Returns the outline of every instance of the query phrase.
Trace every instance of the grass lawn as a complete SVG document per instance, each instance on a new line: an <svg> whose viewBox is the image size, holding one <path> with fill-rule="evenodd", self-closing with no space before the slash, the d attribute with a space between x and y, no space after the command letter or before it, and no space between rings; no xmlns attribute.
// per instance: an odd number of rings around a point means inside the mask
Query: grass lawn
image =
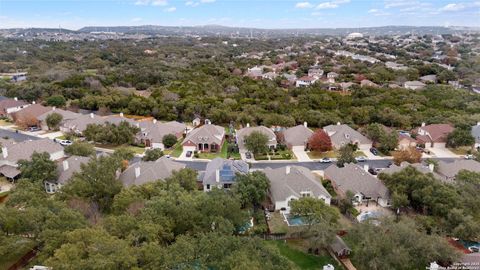
<svg viewBox="0 0 480 270"><path fill-rule="evenodd" d="M167 149L163 151L165 155L170 155L172 157L179 157L181 154L183 150L182 142L180 141L178 141L172 148L168 149Z"/></svg>
<svg viewBox="0 0 480 270"><path fill-rule="evenodd" d="M272 216L271 219L267 222L271 233L274 234L283 234L288 232L288 226L284 220L284 216L277 211L272 213L271 212Z"/></svg>
<svg viewBox="0 0 480 270"><path fill-rule="evenodd" d="M331 158L336 158L337 156L337 152L333 151L321 152L314 151L310 151L306 154L312 159L321 159L326 157Z"/></svg>
<svg viewBox="0 0 480 270"><path fill-rule="evenodd" d="M335 269L341 269L332 257L327 254L314 255L303 252L303 245L302 240L289 240L285 241L279 240L281 241L267 241L267 243L271 245L276 246L281 254L287 258L293 263L300 269L322 269L323 266L327 264L331 264L335 266Z"/></svg>
<svg viewBox="0 0 480 270"><path fill-rule="evenodd" d="M226 141L224 141L220 152L214 153L203 152L199 152L199 157L197 158L204 159L213 159L219 157L227 159L228 142Z"/></svg>
<svg viewBox="0 0 480 270"><path fill-rule="evenodd" d="M461 146L463 147L453 148L449 148L447 149L457 155L465 155L473 152L472 147L468 146Z"/></svg>
<svg viewBox="0 0 480 270"><path fill-rule="evenodd" d="M3 120L0 120L0 126L8 126L14 124L6 120L1 119Z"/></svg>
<svg viewBox="0 0 480 270"><path fill-rule="evenodd" d="M7 252L5 255L0 257L0 269L7 269L15 263L35 246L35 243L31 240L19 237L17 238L15 248L10 251L12 252Z"/></svg>
<svg viewBox="0 0 480 270"><path fill-rule="evenodd" d="M362 151L357 151L354 153L354 157L358 157L362 156L367 157L367 155Z"/></svg>
<svg viewBox="0 0 480 270"><path fill-rule="evenodd" d="M269 153L270 159L271 160L294 160L295 158L295 156L291 150L287 149L286 150L280 151L278 151L273 154L271 152ZM254 156L256 160L267 160L269 159L267 154L258 154Z"/></svg>
<svg viewBox="0 0 480 270"><path fill-rule="evenodd" d="M102 144L94 144L95 147L103 148L112 150L116 150L124 147L131 150L136 154L142 154L145 152L145 148L140 147L136 146L128 145L120 145Z"/></svg>

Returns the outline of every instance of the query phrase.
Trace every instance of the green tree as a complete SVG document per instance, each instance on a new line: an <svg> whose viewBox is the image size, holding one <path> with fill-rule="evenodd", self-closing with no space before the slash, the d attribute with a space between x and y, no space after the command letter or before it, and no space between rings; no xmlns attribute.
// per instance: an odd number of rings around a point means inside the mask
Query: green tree
<svg viewBox="0 0 480 270"><path fill-rule="evenodd" d="M256 171L245 175L241 174L236 175L235 180L235 184L233 188L233 192L237 194L240 198L244 207L250 204L257 208L266 198L268 193L268 189L270 185L268 179L264 173L259 171Z"/></svg>
<svg viewBox="0 0 480 270"><path fill-rule="evenodd" d="M144 161L155 161L164 155L163 151L161 149L157 148L153 149L148 149L145 153L144 157L141 159Z"/></svg>
<svg viewBox="0 0 480 270"><path fill-rule="evenodd" d="M29 160L18 160L19 169L23 178L27 178L31 180L31 181L43 183L45 181L51 181L56 180L58 176L57 167L54 161L51 160L49 154L45 152L41 153L34 152Z"/></svg>
<svg viewBox="0 0 480 270"><path fill-rule="evenodd" d="M475 139L471 134L470 130L457 128L447 136L447 146L455 148L461 146L470 146L474 144L475 143Z"/></svg>
<svg viewBox="0 0 480 270"><path fill-rule="evenodd" d="M169 177L165 179L165 181L168 185L172 185L176 184L183 188L184 189L189 191L193 191L198 189L197 181L198 177L197 172L194 170L189 168L185 168L178 171L173 171L172 175Z"/></svg>
<svg viewBox="0 0 480 270"><path fill-rule="evenodd" d="M176 144L177 142L177 137L175 135L171 134L168 134L164 136L163 135L162 142L163 143L165 148L170 148Z"/></svg>
<svg viewBox="0 0 480 270"><path fill-rule="evenodd" d="M247 150L255 154L264 153L268 152L268 144L267 146L268 140L268 136L258 131L253 131L247 136L245 136L245 146Z"/></svg>
<svg viewBox="0 0 480 270"><path fill-rule="evenodd" d="M66 102L66 100L64 96L60 95L54 95L47 98L46 102L48 106L62 107L65 106Z"/></svg>
<svg viewBox="0 0 480 270"><path fill-rule="evenodd" d="M66 146L64 150L67 154L87 157L95 154L95 150L93 145L89 143L85 142L75 141L72 145Z"/></svg>
<svg viewBox="0 0 480 270"><path fill-rule="evenodd" d="M337 160L337 164L339 167L343 167L345 165L343 164L352 163L356 163L355 157L354 155L355 149L354 151L354 146L350 144L346 144L339 149L339 156Z"/></svg>
<svg viewBox="0 0 480 270"><path fill-rule="evenodd" d="M378 149L383 153L387 154L391 151L395 150L397 148L398 144L398 133L394 131L391 131L393 132L383 134L380 138L379 140L379 144Z"/></svg>
<svg viewBox="0 0 480 270"><path fill-rule="evenodd" d="M49 129L52 130L57 130L59 126L63 119L63 116L60 114L55 112L50 114L46 117L46 122Z"/></svg>

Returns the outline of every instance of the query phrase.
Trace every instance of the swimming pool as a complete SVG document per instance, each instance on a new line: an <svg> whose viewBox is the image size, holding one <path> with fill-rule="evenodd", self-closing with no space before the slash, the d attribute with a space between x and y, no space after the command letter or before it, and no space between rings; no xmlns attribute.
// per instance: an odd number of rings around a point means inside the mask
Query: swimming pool
<svg viewBox="0 0 480 270"><path fill-rule="evenodd" d="M366 211L361 213L357 216L357 220L360 222L363 222L367 220L372 219L374 220L379 218L384 215L380 212L376 211Z"/></svg>
<svg viewBox="0 0 480 270"><path fill-rule="evenodd" d="M464 246L467 249L473 252L479 252L476 250L480 250L480 242L476 242L464 240L458 240L458 242Z"/></svg>
<svg viewBox="0 0 480 270"><path fill-rule="evenodd" d="M284 214L284 216L288 226L299 226L306 225L305 222L302 217L296 216L292 216L289 214Z"/></svg>

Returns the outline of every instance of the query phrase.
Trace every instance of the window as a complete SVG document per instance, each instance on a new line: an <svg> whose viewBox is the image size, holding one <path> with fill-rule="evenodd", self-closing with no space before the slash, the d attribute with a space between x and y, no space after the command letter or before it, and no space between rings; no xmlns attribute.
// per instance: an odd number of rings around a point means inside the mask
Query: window
<svg viewBox="0 0 480 270"><path fill-rule="evenodd" d="M304 191L300 193L302 197L311 197L311 192L309 191Z"/></svg>
<svg viewBox="0 0 480 270"><path fill-rule="evenodd" d="M210 190L210 184L207 184L206 187L207 190Z"/></svg>

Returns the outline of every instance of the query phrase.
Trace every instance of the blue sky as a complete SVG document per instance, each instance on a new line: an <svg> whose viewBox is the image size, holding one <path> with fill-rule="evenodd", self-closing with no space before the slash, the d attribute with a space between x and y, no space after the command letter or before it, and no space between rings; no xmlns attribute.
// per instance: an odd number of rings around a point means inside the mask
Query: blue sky
<svg viewBox="0 0 480 270"><path fill-rule="evenodd" d="M480 26L480 0L453 1L449 0L431 0L427 1L413 0L270 0L116 0L54 0L0 0L0 28L23 27L61 27L71 29L76 29L86 26L141 25L147 24L188 26L214 24L232 26L269 28L317 28L381 26L387 25L442 26L454 25L469 26Z"/></svg>

